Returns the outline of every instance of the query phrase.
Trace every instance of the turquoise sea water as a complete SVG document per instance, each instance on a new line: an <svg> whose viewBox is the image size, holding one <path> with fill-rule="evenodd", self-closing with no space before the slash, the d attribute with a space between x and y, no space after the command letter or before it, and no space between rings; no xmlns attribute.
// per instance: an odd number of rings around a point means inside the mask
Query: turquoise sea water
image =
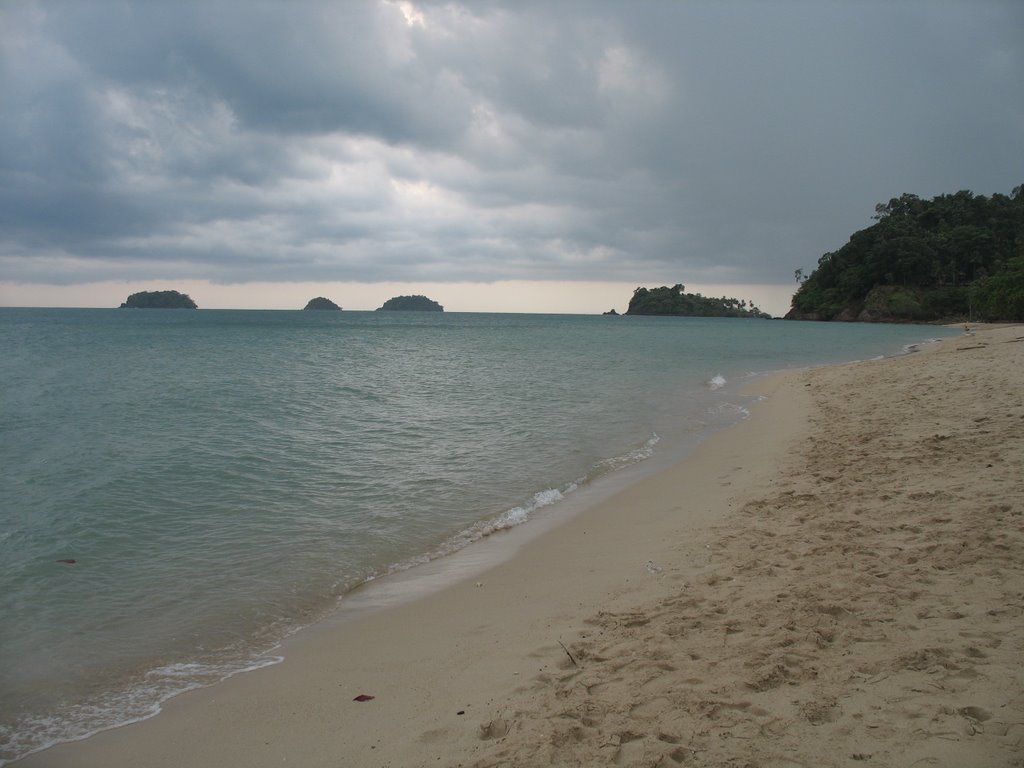
<svg viewBox="0 0 1024 768"><path fill-rule="evenodd" d="M431 313L25 309L0 310L0 765L41 747L153 714L169 695L277 660L274 648L285 635L331 612L350 590L369 579L444 555L537 515L558 515L559 500L645 462L668 461L713 429L743 418L747 400L735 392L753 373L900 353L909 345L952 332L944 328L771 322L758 320Z"/></svg>

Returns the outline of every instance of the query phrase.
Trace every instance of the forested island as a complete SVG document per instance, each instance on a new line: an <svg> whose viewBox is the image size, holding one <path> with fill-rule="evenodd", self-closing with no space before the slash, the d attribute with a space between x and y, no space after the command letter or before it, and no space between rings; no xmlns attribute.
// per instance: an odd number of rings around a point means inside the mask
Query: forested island
<svg viewBox="0 0 1024 768"><path fill-rule="evenodd" d="M164 291L145 291L132 294L120 306L120 308L198 309L196 303L187 295L174 290L166 290Z"/></svg>
<svg viewBox="0 0 1024 768"><path fill-rule="evenodd" d="M304 310L317 310L340 311L342 308L334 302L324 297L315 297L308 302L304 308Z"/></svg>
<svg viewBox="0 0 1024 768"><path fill-rule="evenodd" d="M848 243L836 251L824 254L809 277L796 270L799 286L786 319L883 322L980 321L1024 321L1024 184L1015 188L1009 196L997 193L988 198L965 190L925 200L908 193L875 206L875 224L852 235Z"/></svg>
<svg viewBox="0 0 1024 768"><path fill-rule="evenodd" d="M422 295L414 295L410 296L400 296L392 298L385 302L377 311L428 311L443 312L443 306L436 302Z"/></svg>
<svg viewBox="0 0 1024 768"><path fill-rule="evenodd" d="M659 315L705 317L750 317L771 319L769 314L763 312L751 302L727 297L715 298L705 297L698 293L685 293L685 285L677 284L671 288L664 286L651 289L640 287L636 288L630 301L626 315Z"/></svg>

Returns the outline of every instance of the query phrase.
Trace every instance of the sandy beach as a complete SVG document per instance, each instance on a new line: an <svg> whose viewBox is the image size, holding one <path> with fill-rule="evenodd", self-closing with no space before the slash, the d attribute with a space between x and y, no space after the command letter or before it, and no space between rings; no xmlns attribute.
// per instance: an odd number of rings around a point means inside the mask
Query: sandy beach
<svg viewBox="0 0 1024 768"><path fill-rule="evenodd" d="M176 698L155 718L29 756L18 768L342 766L1024 766L1024 337L1024 326L1009 326L946 339L918 354L764 377L751 390L764 396L750 419L711 438L682 463L615 494L525 544L501 564L410 602L364 612L305 631L284 649L285 662Z"/></svg>

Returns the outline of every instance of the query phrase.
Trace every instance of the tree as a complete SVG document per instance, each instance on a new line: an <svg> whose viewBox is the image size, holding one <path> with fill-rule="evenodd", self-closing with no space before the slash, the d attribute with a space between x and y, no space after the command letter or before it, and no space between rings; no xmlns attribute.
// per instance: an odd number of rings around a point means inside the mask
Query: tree
<svg viewBox="0 0 1024 768"><path fill-rule="evenodd" d="M863 317L878 320L892 319L917 320L955 319L970 312L970 287L989 278L997 278L1024 247L1024 185L1018 186L1009 197L998 193L988 197L963 190L926 200L907 193L875 206L874 225L854 233L841 249L822 255L810 277L798 269L793 274L799 284L789 316L823 319ZM995 280L984 290L984 296L1003 296L983 304L989 312L1009 311L1013 304L1002 280ZM878 290L893 287L902 290Z"/></svg>
<svg viewBox="0 0 1024 768"><path fill-rule="evenodd" d="M970 298L975 312L982 320L1024 321L1024 255L1011 259L999 274L984 278L975 285Z"/></svg>
<svg viewBox="0 0 1024 768"><path fill-rule="evenodd" d="M724 296L719 298L704 297L700 294L685 293L685 287L681 284L677 284L670 288L666 286L650 289L639 287L635 289L626 314L637 315L664 315L714 317L750 317L765 318L770 317L760 310L750 301L749 308L746 301Z"/></svg>

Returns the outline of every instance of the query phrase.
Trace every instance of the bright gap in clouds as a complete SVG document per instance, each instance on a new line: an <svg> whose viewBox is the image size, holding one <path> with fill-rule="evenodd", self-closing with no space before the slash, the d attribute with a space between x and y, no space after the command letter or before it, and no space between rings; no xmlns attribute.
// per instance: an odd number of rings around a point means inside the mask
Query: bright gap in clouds
<svg viewBox="0 0 1024 768"><path fill-rule="evenodd" d="M411 27L415 26L426 27L425 18L422 12L415 7L414 4L405 0L400 0L397 4L408 26Z"/></svg>

